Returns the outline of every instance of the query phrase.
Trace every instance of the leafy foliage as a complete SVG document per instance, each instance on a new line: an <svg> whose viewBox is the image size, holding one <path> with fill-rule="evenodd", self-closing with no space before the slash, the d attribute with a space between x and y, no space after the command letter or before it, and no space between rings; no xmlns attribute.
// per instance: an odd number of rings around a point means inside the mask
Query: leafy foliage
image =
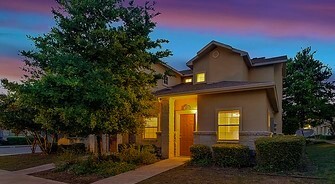
<svg viewBox="0 0 335 184"><path fill-rule="evenodd" d="M86 152L86 148L84 143L73 143L75 144L65 145L58 145L58 150L56 151L61 152L65 152L67 151L79 154L85 153Z"/></svg>
<svg viewBox="0 0 335 184"><path fill-rule="evenodd" d="M9 81L3 78L2 83L7 90L11 91L7 94L0 94L0 126L6 129L12 130L18 133L23 132L28 138L28 135L35 138L32 140L27 138L28 144L32 144L32 153L36 152L35 151L36 145L39 145L42 151L47 154L51 153L52 146L54 135L51 137L53 137L50 141L47 133L51 130L36 122L35 118L37 111L32 104L23 103L24 95L22 95L21 86L17 84L8 82Z"/></svg>
<svg viewBox="0 0 335 184"><path fill-rule="evenodd" d="M131 146L126 148L125 148L119 153L119 157L121 161L138 165L142 165L151 164L157 161L157 158L152 149L142 149L139 147Z"/></svg>
<svg viewBox="0 0 335 184"><path fill-rule="evenodd" d="M250 151L248 147L243 145L237 144L216 144L212 146L213 152L213 161L215 165L222 167L241 167L250 166L251 164Z"/></svg>
<svg viewBox="0 0 335 184"><path fill-rule="evenodd" d="M207 166L212 164L212 152L210 147L205 145L195 144L197 145L193 145L190 147L191 157L191 163L196 165L203 166Z"/></svg>
<svg viewBox="0 0 335 184"><path fill-rule="evenodd" d="M92 174L96 174L105 177L116 175L127 171L135 169L137 166L151 164L158 161L154 153L150 153L150 149L140 149L140 147L132 146L125 148L119 153L115 153L111 155L104 155L100 157L95 156L90 154L78 154L78 152L68 150L63 152L59 157L56 163L56 171L68 171L78 175Z"/></svg>
<svg viewBox="0 0 335 184"><path fill-rule="evenodd" d="M269 171L285 171L289 170L296 169L302 164L302 160L304 156L305 152L306 142L305 138L300 136L276 136L274 137L263 137L259 138L255 141L256 149L256 153L257 165L259 169Z"/></svg>
<svg viewBox="0 0 335 184"><path fill-rule="evenodd" d="M286 76L283 84L284 88L283 92L284 96L283 101L283 132L287 134L294 134L297 129L302 128L307 124L312 125L316 125L330 119L329 115L334 115L334 113L329 113L330 109L334 109L331 104L334 95L333 93L334 87L333 83L328 81L332 74L331 69L320 61L315 59L314 56L315 52L312 52L310 47L309 47L297 53L295 57L287 62Z"/></svg>
<svg viewBox="0 0 335 184"><path fill-rule="evenodd" d="M59 7L52 10L57 25L52 28L50 32L41 36L29 38L34 42L36 49L21 52L27 66L25 70L29 73L26 80L13 92L19 92L20 104L29 107L34 107L34 122L41 125L46 129L61 133L76 135L97 134L98 152L101 152L101 134L133 133L144 124L144 118L151 115L153 111L155 99L150 90L161 76L156 74L150 67L154 64L161 63L160 59L171 54L169 50L161 50L161 44L169 41L162 39L152 40L149 36L156 24L151 20L158 15L154 8L154 3L147 2L142 6L136 4L132 1L124 0L103 0L99 1L93 0L57 0Z"/></svg>

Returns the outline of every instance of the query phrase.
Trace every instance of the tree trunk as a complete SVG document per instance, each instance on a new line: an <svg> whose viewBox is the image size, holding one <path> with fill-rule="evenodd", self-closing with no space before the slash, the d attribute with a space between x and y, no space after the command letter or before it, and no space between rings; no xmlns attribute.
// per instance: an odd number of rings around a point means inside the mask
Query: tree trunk
<svg viewBox="0 0 335 184"><path fill-rule="evenodd" d="M98 158L100 159L102 155L102 133L100 133L96 135L97 145L97 150Z"/></svg>

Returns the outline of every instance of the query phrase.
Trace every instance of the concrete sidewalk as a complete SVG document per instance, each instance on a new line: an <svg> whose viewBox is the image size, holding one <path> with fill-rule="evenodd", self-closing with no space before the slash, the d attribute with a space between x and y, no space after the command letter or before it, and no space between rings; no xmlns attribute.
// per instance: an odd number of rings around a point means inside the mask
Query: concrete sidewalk
<svg viewBox="0 0 335 184"><path fill-rule="evenodd" d="M8 171L0 170L0 183L3 184L64 184L66 183L59 182L41 178L31 176Z"/></svg>
<svg viewBox="0 0 335 184"><path fill-rule="evenodd" d="M34 167L21 170L15 171L13 171L13 173L18 174L28 175L29 174L40 172L48 170L53 169L55 168L55 164L51 163L53 164L47 164L39 166Z"/></svg>
<svg viewBox="0 0 335 184"><path fill-rule="evenodd" d="M325 140L326 143L333 144L335 145L335 141L331 140Z"/></svg>
<svg viewBox="0 0 335 184"><path fill-rule="evenodd" d="M94 184L134 184L149 178L166 171L182 165L187 161L190 159L186 157L178 157L176 158L168 159L160 161L151 165L143 166L137 169L111 177L92 183Z"/></svg>

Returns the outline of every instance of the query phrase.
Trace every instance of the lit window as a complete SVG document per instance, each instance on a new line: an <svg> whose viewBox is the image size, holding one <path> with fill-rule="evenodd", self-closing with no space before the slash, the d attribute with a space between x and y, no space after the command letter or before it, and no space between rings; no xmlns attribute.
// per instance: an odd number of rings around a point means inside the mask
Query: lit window
<svg viewBox="0 0 335 184"><path fill-rule="evenodd" d="M205 73L200 73L198 74L197 74L196 78L197 76L197 82L204 82L205 80Z"/></svg>
<svg viewBox="0 0 335 184"><path fill-rule="evenodd" d="M239 140L239 130L240 114L239 110L231 110L227 111L219 111L218 116L218 140Z"/></svg>
<svg viewBox="0 0 335 184"><path fill-rule="evenodd" d="M185 78L185 83L191 83L192 82L192 78L187 78L186 80Z"/></svg>
<svg viewBox="0 0 335 184"><path fill-rule="evenodd" d="M163 84L168 85L168 77L169 76L165 75L163 77Z"/></svg>
<svg viewBox="0 0 335 184"><path fill-rule="evenodd" d="M156 133L158 129L158 118L149 118L145 120L147 121L146 122L144 132L144 139L155 139L157 138L157 134Z"/></svg>

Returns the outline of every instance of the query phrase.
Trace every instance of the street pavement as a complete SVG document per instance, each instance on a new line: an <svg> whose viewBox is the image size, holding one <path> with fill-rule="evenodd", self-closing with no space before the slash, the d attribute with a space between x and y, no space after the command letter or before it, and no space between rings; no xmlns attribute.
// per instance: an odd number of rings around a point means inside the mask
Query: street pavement
<svg viewBox="0 0 335 184"><path fill-rule="evenodd" d="M14 155L21 154L26 154L31 153L31 146L27 145L19 145L17 146L0 146L0 156ZM42 152L41 151L39 147L38 148L37 146L36 153Z"/></svg>

